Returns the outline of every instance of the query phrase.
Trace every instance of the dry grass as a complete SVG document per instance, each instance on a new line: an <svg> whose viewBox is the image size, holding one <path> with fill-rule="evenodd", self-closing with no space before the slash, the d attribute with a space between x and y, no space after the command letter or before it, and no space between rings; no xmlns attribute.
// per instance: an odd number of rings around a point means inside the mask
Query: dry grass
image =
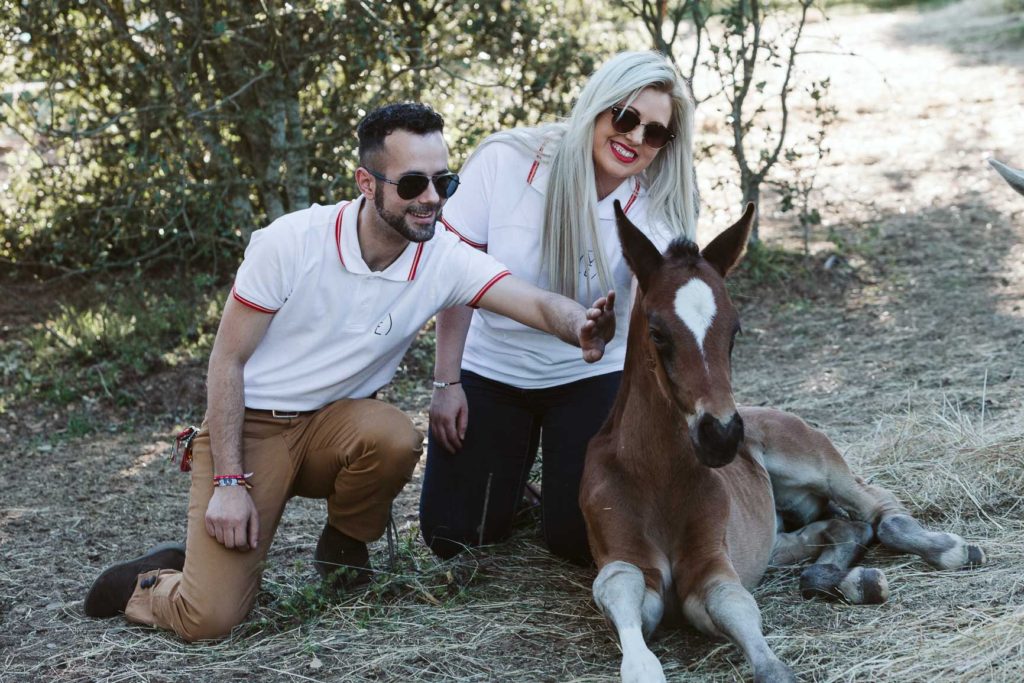
<svg viewBox="0 0 1024 683"><path fill-rule="evenodd" d="M970 572L938 572L915 559L874 549L864 561L887 572L893 597L882 607L857 607L800 600L796 569L773 570L756 593L771 646L807 681L1024 681L1024 547L1024 424L1024 199L1010 191L981 159L990 153L1021 167L1024 50L1002 31L1022 21L991 0L968 0L937 12L841 15L814 30L837 32L859 58L818 56L814 67L831 73L841 118L832 134L833 152L821 173L819 203L842 248L817 235L814 263L836 250L850 266L827 272L814 267L807 285L793 292L787 280L746 283L741 300L745 334L737 345L735 384L742 402L778 406L801 414L829 432L857 470L894 491L926 524L958 533L986 547L991 563ZM103 427L91 438L70 438L52 432L63 417L19 410L12 424L0 425L0 481L0 681L366 681L609 681L618 677L619 649L589 597L593 571L559 563L538 546L536 527L526 522L513 541L443 564L428 555L414 534L420 472L395 505L400 534L396 570L380 574L372 590L331 602L312 589L311 551L323 519L322 501L294 500L280 525L256 608L249 621L225 642L193 647L154 629L83 617L80 599L99 569L158 540L181 537L188 484L162 460L172 427ZM673 681L733 681L750 675L737 649L681 629L664 629L652 645ZM767 204L762 229L769 242L796 249L800 236ZM728 221L735 197L708 191L712 230ZM408 392L399 400L423 428L425 394ZM702 169L702 180L732 171L717 159ZM382 568L388 552L379 543L374 556Z"/></svg>
<svg viewBox="0 0 1024 683"><path fill-rule="evenodd" d="M407 527L399 536L397 571L382 572L371 589L331 602L309 588L313 574L307 560L312 538L303 543L296 535L311 536L322 513L318 504L297 500L283 523L257 607L250 620L223 643L192 647L165 633L113 621L86 620L76 599L47 601L46 594L64 580L59 573L39 573L53 547L9 540L18 555L6 555L2 581L15 608L7 616L15 630L2 636L4 680L123 681L229 680L253 675L260 680L492 680L605 681L617 675L618 649L588 596L593 572L558 562L534 543L535 529L528 523L513 542L481 551L476 555L441 564L424 552ZM816 680L964 680L1019 681L1024 644L1020 568L1024 555L1024 430L990 423L982 433L964 415L944 415L938 406L929 412L889 416L846 451L861 472L900 493L919 517L933 527L954 531L985 546L991 564L970 572L937 572L915 559L874 548L864 563L885 569L893 592L888 604L861 608L799 599L796 569L774 570L756 592L771 644L804 678ZM734 680L747 674L737 650L685 630L668 628L652 644L672 680ZM78 566L71 577L79 592L92 572ZM386 558L386 548L380 543L376 558Z"/></svg>

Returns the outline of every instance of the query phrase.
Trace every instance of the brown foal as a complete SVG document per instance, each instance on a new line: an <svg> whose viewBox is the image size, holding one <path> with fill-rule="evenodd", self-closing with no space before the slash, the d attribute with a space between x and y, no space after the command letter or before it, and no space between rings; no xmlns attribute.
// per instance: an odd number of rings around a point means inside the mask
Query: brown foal
<svg viewBox="0 0 1024 683"><path fill-rule="evenodd" d="M723 281L742 256L751 227L753 208L700 252L693 243L676 240L663 256L615 205L623 253L637 279L638 289L631 316L623 381L611 415L589 446L579 499L599 573L593 585L594 600L618 632L623 655L621 674L624 681L665 681L661 664L644 643L669 608L706 634L728 637L741 649L758 681L793 681L793 671L773 654L762 634L760 612L749 590L758 583L768 566L816 560L801 572L801 593L855 603L881 603L889 596L882 572L853 566L873 540L898 551L916 554L935 567L948 570L984 563L984 552L954 534L925 531L889 492L856 478L829 439L795 416L768 408L736 408L732 395L730 354L740 323ZM847 514L833 516L834 506Z"/></svg>

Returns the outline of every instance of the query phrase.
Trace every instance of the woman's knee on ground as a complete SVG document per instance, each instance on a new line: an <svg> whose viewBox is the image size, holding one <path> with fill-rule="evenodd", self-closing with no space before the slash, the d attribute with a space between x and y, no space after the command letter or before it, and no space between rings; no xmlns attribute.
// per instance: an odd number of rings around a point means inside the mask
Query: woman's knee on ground
<svg viewBox="0 0 1024 683"><path fill-rule="evenodd" d="M427 527L421 522L421 533L425 543L435 555L446 560L456 556L468 547L467 539L463 536L461 541L452 537L460 534L454 534L445 527Z"/></svg>
<svg viewBox="0 0 1024 683"><path fill-rule="evenodd" d="M551 553L580 566L590 566L593 562L586 535L585 528L578 528L566 526L554 528L550 528L546 526L544 530L545 543Z"/></svg>
<svg viewBox="0 0 1024 683"><path fill-rule="evenodd" d="M434 518L429 511L425 513L421 508L420 523L422 537L427 546L437 555L443 559L448 559L469 548L501 541L508 537L511 531L510 525L490 525L481 536L479 521L475 524L468 520L442 520Z"/></svg>

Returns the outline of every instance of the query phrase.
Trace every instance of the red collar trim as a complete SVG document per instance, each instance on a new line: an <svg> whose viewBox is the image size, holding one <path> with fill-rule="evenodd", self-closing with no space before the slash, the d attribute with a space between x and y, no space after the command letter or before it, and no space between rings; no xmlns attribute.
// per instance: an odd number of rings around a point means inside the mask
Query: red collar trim
<svg viewBox="0 0 1024 683"><path fill-rule="evenodd" d="M487 245L486 243L478 243L467 238L456 229L442 216L440 220L447 230L455 235L463 242L477 249L486 251Z"/></svg>
<svg viewBox="0 0 1024 683"><path fill-rule="evenodd" d="M623 210L623 213L627 213L636 200L639 194L640 190L640 183L639 179L635 179L635 185L631 196L627 202Z"/></svg>
<svg viewBox="0 0 1024 683"><path fill-rule="evenodd" d="M339 258L343 266L345 265L344 259L342 253L341 242L342 220L345 210L352 202L346 202L339 211L336 219L335 234L337 250Z"/></svg>
<svg viewBox="0 0 1024 683"><path fill-rule="evenodd" d="M415 278L418 266L424 249L425 243L421 242L417 246L417 248L410 270L407 280L411 281Z"/></svg>

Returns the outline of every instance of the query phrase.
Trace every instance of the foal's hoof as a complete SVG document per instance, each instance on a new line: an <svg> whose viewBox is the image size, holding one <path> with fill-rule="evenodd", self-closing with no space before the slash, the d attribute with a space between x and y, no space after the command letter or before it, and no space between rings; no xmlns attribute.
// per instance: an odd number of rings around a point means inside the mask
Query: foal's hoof
<svg viewBox="0 0 1024 683"><path fill-rule="evenodd" d="M981 547L974 545L968 545L967 549L968 555L967 563L964 566L964 568L975 568L983 565L988 561L985 552Z"/></svg>
<svg viewBox="0 0 1024 683"><path fill-rule="evenodd" d="M656 656L644 646L633 652L625 652L620 668L621 683L665 683L666 679L662 666Z"/></svg>
<svg viewBox="0 0 1024 683"><path fill-rule="evenodd" d="M933 558L923 556L931 565L939 569L950 570L975 568L985 564L987 560L984 550L976 545L968 544L960 539L956 539L960 542L954 544L949 548L938 554Z"/></svg>
<svg viewBox="0 0 1024 683"><path fill-rule="evenodd" d="M844 599L852 604L881 604L887 601L889 594L889 590L886 578L880 570L872 568L855 567L845 577L838 587L839 592L843 595Z"/></svg>
<svg viewBox="0 0 1024 683"><path fill-rule="evenodd" d="M777 659L767 662L755 670L754 675L754 683L796 683L798 679L788 665Z"/></svg>
<svg viewBox="0 0 1024 683"><path fill-rule="evenodd" d="M831 601L844 599L836 589L844 577L846 572L834 564L814 564L807 567L801 572L800 583L801 596L805 599L819 598Z"/></svg>
<svg viewBox="0 0 1024 683"><path fill-rule="evenodd" d="M845 570L831 564L816 564L806 567L801 575L800 588L802 597L806 599L818 598L830 601L842 601L854 604L882 604L890 597L887 581L881 570L861 567Z"/></svg>

